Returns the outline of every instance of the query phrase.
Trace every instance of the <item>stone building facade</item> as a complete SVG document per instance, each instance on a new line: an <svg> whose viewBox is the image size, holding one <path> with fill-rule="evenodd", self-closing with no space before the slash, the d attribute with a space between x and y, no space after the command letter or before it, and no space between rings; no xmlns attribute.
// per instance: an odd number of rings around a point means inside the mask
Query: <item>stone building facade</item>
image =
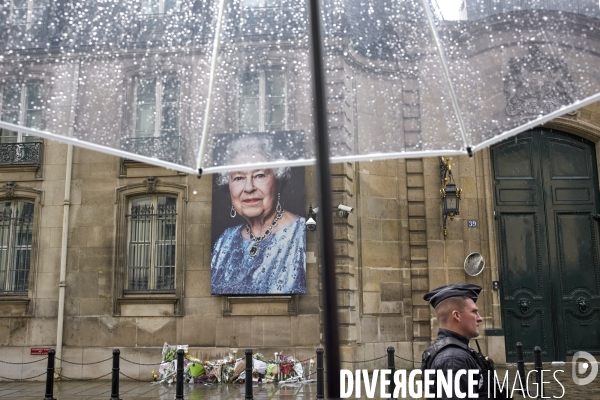
<svg viewBox="0 0 600 400"><path fill-rule="evenodd" d="M0 300L0 359L15 362L35 361L31 347L60 347L59 357L70 362L91 362L108 358L113 348L120 348L123 358L142 363L158 362L163 342L190 345L191 353L201 359L217 358L236 348L252 348L265 354L280 352L305 360L322 344L319 264L319 231L307 232L307 295L267 297L210 296L211 214L212 178L194 176L48 140L30 142L20 135L15 143L6 143L7 161L0 164L0 197L6 210L17 210L21 214L5 216L4 230L26 229L23 245L3 245L3 252L12 256L23 250L30 257L27 284L20 286L5 275ZM398 368L418 368L421 352L436 334L438 325L431 308L421 298L429 289L461 280L484 287L480 301L482 349L501 364L510 356L506 338L506 312L501 294L507 278L502 266L501 229L497 219L499 182L494 147L450 160L457 187L463 188L460 215L448 223L448 233L444 237L440 195L440 160L436 157L332 164L333 206L342 203L355 208L348 218L334 216L341 358L347 361L373 360L384 356L386 347L395 346ZM364 144L357 131L372 131L374 149L393 136L402 137L400 149L417 149L436 128L433 116L438 85L404 73L415 60L398 62L400 71L385 79L373 78L372 64L362 46L351 47L340 37L328 62L331 89L330 118L334 145L345 151ZM129 49L117 63L45 63L52 55L16 65L31 53L1 60L2 90L17 81L21 88L44 82L41 98L49 101L38 127L67 134L74 125L78 134L99 129L92 115L102 110L114 118L103 120L109 141L112 133L130 132L134 111L116 105L123 99L109 90L105 96L90 96L104 91L102 80L90 80L84 89L73 84L75 74L94 76L95 71L116 69L120 80L163 64L159 57L138 59L143 50ZM174 198L176 255L173 287L167 291L149 290L134 294L125 287L128 219L133 198L149 198L154 205L160 195ZM600 151L600 104L596 103L553 120L542 128L585 139L593 144L596 170L590 199L597 198ZM180 132L184 136L199 129L193 119L205 100L201 92L207 65L190 75L182 94ZM289 111L285 116L285 129L311 131L310 102L307 93L299 89L288 95ZM109 371L109 365L78 366L62 363L62 374L72 377L94 377ZM462 266L466 255L475 252L483 254L487 267L476 277L467 276ZM315 167L306 167L306 207L317 202ZM238 110L231 110L215 129L225 133L237 130ZM266 52L267 59L301 63L304 54L279 53L281 48ZM0 376L30 377L32 367L24 366L19 372L1 363ZM121 365L128 376L147 377L147 367ZM387 104L378 104L376 92L389 89L396 96ZM222 109L237 101L234 94L216 100ZM483 57L487 43L477 41L473 57ZM291 76L297 88L305 87L305 74ZM170 58L173 64L191 65L195 58ZM365 363L364 368L384 367L384 359ZM223 84L223 90L237 83L235 77ZM478 220L477 228L468 228L466 220ZM68 99L78 98L76 114ZM587 269L598 272L598 257L594 262ZM597 252L598 226L592 235ZM485 110L491 115L506 111L502 109ZM531 341L546 340L533 334ZM373 43L386 34L383 29ZM29 158L18 157L26 150Z"/></svg>

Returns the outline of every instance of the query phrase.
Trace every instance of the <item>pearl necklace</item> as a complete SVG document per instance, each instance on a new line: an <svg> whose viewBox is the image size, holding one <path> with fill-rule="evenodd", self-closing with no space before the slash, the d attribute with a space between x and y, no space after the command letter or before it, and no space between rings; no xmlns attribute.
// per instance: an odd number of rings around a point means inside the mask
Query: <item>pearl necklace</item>
<svg viewBox="0 0 600 400"><path fill-rule="evenodd" d="M253 257L258 253L258 247L259 243L271 234L274 227L277 226L277 221L282 218L283 214L283 209L279 206L276 210L276 215L273 221L269 227L262 236L257 237L252 233L250 229L249 224L246 224L246 231L250 238L250 240L254 242L249 252L250 256Z"/></svg>

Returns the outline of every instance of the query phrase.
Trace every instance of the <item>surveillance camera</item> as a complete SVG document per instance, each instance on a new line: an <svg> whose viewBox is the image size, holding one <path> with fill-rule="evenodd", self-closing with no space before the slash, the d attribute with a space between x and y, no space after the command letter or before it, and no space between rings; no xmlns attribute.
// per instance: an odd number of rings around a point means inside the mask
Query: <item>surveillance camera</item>
<svg viewBox="0 0 600 400"><path fill-rule="evenodd" d="M306 226L307 230L312 231L316 230L317 226L317 225L316 221L312 218L309 218L306 222Z"/></svg>
<svg viewBox="0 0 600 400"><path fill-rule="evenodd" d="M348 213L352 212L353 211L353 207L348 206L341 204L338 206L338 210L341 211Z"/></svg>
<svg viewBox="0 0 600 400"><path fill-rule="evenodd" d="M312 209L314 214L317 214L319 211L319 207L316 207Z"/></svg>

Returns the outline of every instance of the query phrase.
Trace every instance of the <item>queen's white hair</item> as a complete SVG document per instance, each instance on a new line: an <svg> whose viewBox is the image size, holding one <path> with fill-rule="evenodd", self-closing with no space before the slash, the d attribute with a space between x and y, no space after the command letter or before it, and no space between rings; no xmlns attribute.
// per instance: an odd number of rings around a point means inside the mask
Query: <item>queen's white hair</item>
<svg viewBox="0 0 600 400"><path fill-rule="evenodd" d="M257 154L263 156L266 162L278 161L274 155L273 146L273 141L270 136L262 135L254 135L252 136L246 136L233 141L227 146L225 161L226 165L231 165L232 160L241 155L248 154ZM281 184L289 178L290 174L290 167L273 168L274 175L277 181ZM217 185L228 185L230 178L229 172L219 173L217 180Z"/></svg>

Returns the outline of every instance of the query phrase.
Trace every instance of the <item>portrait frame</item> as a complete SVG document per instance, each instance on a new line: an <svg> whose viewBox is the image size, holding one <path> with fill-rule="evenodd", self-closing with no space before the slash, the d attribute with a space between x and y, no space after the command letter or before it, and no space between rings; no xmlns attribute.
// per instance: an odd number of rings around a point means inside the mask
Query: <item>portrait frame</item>
<svg viewBox="0 0 600 400"><path fill-rule="evenodd" d="M246 225L246 221L242 216L238 215L231 217L232 202L228 184L223 183L223 175L230 173L213 174L212 187L211 236L211 295L233 295L254 296L306 294L306 231L304 223L306 190L305 179L305 167L287 167L280 191L280 202L284 210L298 216L297 225L302 224L302 232L296 229L296 239L302 234L302 244L300 248L297 242L292 246L295 250L296 256L292 265L287 265L282 269L285 271L294 267L302 269L303 278L297 280L302 285L294 285L293 291L244 291L236 287L229 292L223 292L223 288L228 286L213 276L215 269L215 255L217 242L230 228L240 230ZM227 150L230 144L240 139L261 140L267 137L272 145L270 149L272 158L277 159L284 157L296 146L303 146L303 137L302 132L285 132L267 133L263 132L255 133L220 135L218 143L214 148L213 154L216 160L228 156ZM300 258L298 252L301 247L303 253ZM263 268L273 268L272 264ZM244 260L249 261L248 257L244 255ZM298 264L301 257L303 265ZM284 265L279 261L277 265ZM247 240L243 243L252 243ZM271 169L277 171L277 167ZM231 268L236 268L232 264Z"/></svg>

